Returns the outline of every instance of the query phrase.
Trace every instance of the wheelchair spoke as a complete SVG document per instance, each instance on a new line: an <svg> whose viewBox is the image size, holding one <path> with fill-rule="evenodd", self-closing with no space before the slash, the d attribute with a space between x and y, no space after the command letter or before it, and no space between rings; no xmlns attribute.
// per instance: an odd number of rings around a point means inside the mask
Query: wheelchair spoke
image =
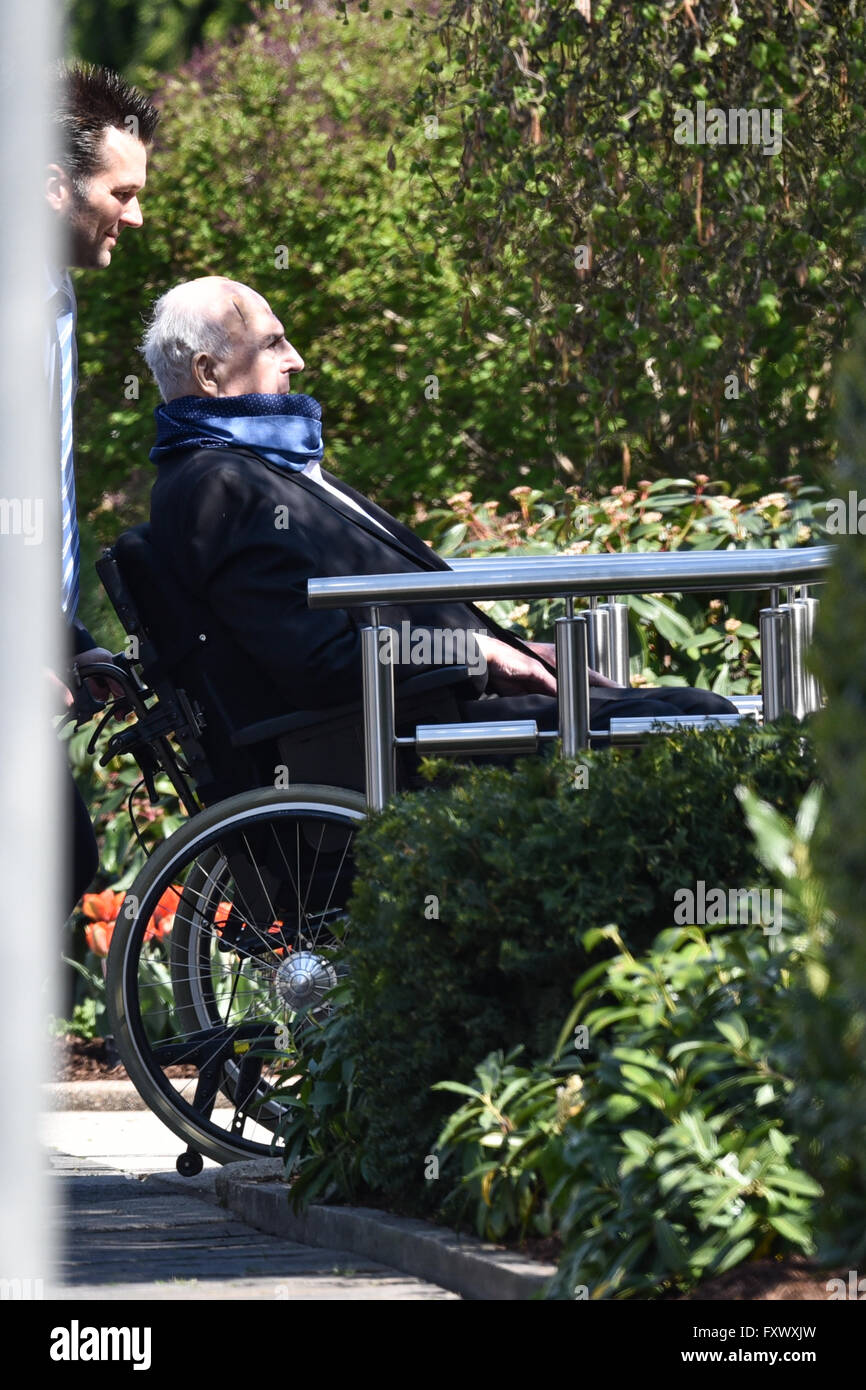
<svg viewBox="0 0 866 1390"><path fill-rule="evenodd" d="M340 976L329 961L351 886L353 836L364 810L359 796L321 788L328 795L320 802L269 793L244 794L190 822L155 853L129 891L138 912L118 929L108 972L115 986L121 975L120 1007L111 1006L115 1031L128 1070L150 1105L186 1142L219 1159L280 1151L280 1121L288 1112L284 1090L302 1075L291 1035L328 1006L327 992ZM154 916L157 904L169 902L174 909L168 922ZM220 1090L230 1104L219 1103Z"/></svg>
<svg viewBox="0 0 866 1390"><path fill-rule="evenodd" d="M322 914L322 920L326 917L329 911L333 897L350 845L348 838L344 847L343 854L336 874L334 875L329 896Z"/></svg>

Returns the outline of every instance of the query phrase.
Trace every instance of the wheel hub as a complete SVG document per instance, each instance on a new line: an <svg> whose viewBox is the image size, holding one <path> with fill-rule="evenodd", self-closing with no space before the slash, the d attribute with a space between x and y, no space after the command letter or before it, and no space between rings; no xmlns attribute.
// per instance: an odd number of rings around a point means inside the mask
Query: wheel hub
<svg viewBox="0 0 866 1390"><path fill-rule="evenodd" d="M280 965L276 973L276 989L281 1002L292 1011L314 1008L322 1002L328 992L337 982L337 974L332 965L321 956L308 951L292 952Z"/></svg>

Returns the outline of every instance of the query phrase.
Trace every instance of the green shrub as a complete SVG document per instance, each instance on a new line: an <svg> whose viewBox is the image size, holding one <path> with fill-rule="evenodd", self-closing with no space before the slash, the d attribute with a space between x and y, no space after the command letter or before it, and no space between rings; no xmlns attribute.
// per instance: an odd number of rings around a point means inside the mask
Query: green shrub
<svg viewBox="0 0 866 1390"><path fill-rule="evenodd" d="M463 1157L462 1187L475 1201L478 1232L490 1238L557 1231L564 1245L549 1298L644 1298L672 1286L684 1288L756 1255L813 1249L811 1228L819 1186L795 1167L793 1138L785 1132L784 1105L794 1083L779 1067L776 1044L784 996L800 966L799 951L788 937L771 940L752 927L733 933L690 927L665 931L637 958L626 950L615 927L606 933L621 949L614 959L588 972L574 987L579 999L562 1032L564 1041L580 1018L590 1051L571 1056L568 1076L547 1062L521 1069L492 1056L478 1070L475 1088L446 1083L436 1088L469 1094L441 1132L439 1144Z"/></svg>
<svg viewBox="0 0 866 1390"><path fill-rule="evenodd" d="M514 770L485 767L455 773L456 785L400 797L360 829L351 931L346 946L353 998L344 1038L355 1063L355 1084L370 1114L365 1146L369 1180L393 1199L423 1200L422 1169L447 1106L429 1087L443 1079L469 1080L473 1064L492 1051L524 1045L530 1058L547 1055L570 1005L572 982L588 965L583 941L586 930L616 922L630 950L641 951L672 921L675 891L698 881L729 888L760 884L763 873L745 830L734 790L742 782L778 809L791 813L816 773L803 727L792 723L761 731L743 727L712 734L681 734L647 742L642 748L587 754L588 786L578 790L565 765L540 759L523 761Z"/></svg>
<svg viewBox="0 0 866 1390"><path fill-rule="evenodd" d="M203 41L224 35L231 26L249 19L253 5L245 0L71 0L70 0L66 2L69 43L75 54L121 71L136 71L139 66L155 65L164 66L181 61Z"/></svg>
<svg viewBox="0 0 866 1390"><path fill-rule="evenodd" d="M293 1179L291 1197L296 1208L315 1199L323 1202L332 1199L354 1202L367 1190L364 1151L365 1111L355 1086L356 1062L346 1044L347 1003L351 1007L351 982L338 985L331 994L329 1012L319 1019L306 1018L293 1037L300 1083L295 1079L274 1094L281 1097L288 1114L280 1123L280 1134L284 1140L286 1171Z"/></svg>
<svg viewBox="0 0 866 1390"><path fill-rule="evenodd" d="M702 0L697 20L688 5L593 0L590 19L576 6L548 0L447 0L430 24L449 48L450 58L423 75L416 113L460 113L460 140L428 141L418 161L441 198L467 286L467 317L471 322L494 302L499 305L497 364L504 422L531 415L537 430L528 459L547 457L568 481L596 484L696 470L767 486L793 470L816 482L835 450L831 405L831 365L862 297L866 160L862 137L866 28L862 10L840 3L791 5L788 0L736 6L727 0ZM767 155L762 142L679 143L680 109L695 112L698 101L725 111L751 108L781 115L781 142Z"/></svg>
<svg viewBox="0 0 866 1390"><path fill-rule="evenodd" d="M530 1068L516 1064L522 1048L516 1048L505 1057L501 1052L490 1054L475 1070L472 1084L450 1081L437 1082L434 1090L468 1097L449 1118L436 1142L436 1157L445 1165L452 1157L462 1161L462 1173L446 1188L441 1212L460 1225L467 1205L473 1201L478 1236L499 1241L553 1233L549 1193L559 1169L550 1163L552 1148L566 1121L583 1103L579 1061L574 1057L545 1061Z"/></svg>
<svg viewBox="0 0 866 1390"><path fill-rule="evenodd" d="M864 863L866 831L866 537L857 533L838 537L836 562L830 575L817 632L817 667L828 694L828 706L820 721L819 753L827 784L826 826L818 851L818 865L829 903L838 916L821 957L823 974L809 995L798 1001L798 1036L804 1084L798 1121L809 1146L809 1161L828 1193L820 1216L829 1256L858 1263L866 1259L866 905ZM835 492L847 501L849 492L866 499L866 321L857 325L854 348L837 376L840 407L840 459Z"/></svg>

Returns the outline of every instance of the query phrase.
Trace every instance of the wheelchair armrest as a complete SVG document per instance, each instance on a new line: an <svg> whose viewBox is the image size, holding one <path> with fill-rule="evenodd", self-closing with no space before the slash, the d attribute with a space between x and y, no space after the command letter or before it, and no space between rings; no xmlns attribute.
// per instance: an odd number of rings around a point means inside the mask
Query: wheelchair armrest
<svg viewBox="0 0 866 1390"><path fill-rule="evenodd" d="M358 702L317 710L300 711L257 722L235 731L231 737L232 747L245 747L274 739L288 733L329 723L354 713L360 718L361 707ZM397 707L404 698L418 696L447 686L464 682L470 674L467 666L450 666L422 672L397 685L395 692Z"/></svg>

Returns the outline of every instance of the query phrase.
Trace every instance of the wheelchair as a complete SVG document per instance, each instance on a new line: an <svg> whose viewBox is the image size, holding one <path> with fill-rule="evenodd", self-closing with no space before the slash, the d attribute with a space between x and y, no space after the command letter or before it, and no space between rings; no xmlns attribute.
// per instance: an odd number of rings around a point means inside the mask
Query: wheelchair
<svg viewBox="0 0 866 1390"><path fill-rule="evenodd" d="M158 561L145 524L123 534L97 563L98 574L128 636L127 651L111 664L80 672L112 677L123 687L124 698L111 705L91 741L93 749L106 722L119 715L136 716L108 737L101 763L127 753L136 758L152 804L158 803L156 776L166 774L189 819L153 852L124 897L111 941L106 974L108 1012L117 1049L142 1100L186 1146L176 1166L187 1177L201 1171L204 1155L221 1163L280 1153L280 1129L301 1078L298 1041L321 1021L341 975L340 952L353 873L353 838L366 813L360 704L260 716L266 681L215 619L173 584ZM411 724L421 715L433 724L458 718L455 691L469 673L457 666L415 675L401 685L397 716ZM228 662L248 674L251 698L227 700L220 678ZM415 785L417 762L406 753L398 761L398 786Z"/></svg>
<svg viewBox="0 0 866 1390"><path fill-rule="evenodd" d="M821 695L803 660L816 600L805 597L779 605L777 585L819 582L829 561L829 551L667 557L676 572L660 578L652 557L625 555L600 560L604 575L592 573L593 557L582 557L579 575L566 557L538 590L567 596L567 616L556 620L559 729L540 731L533 720L465 724L460 701L472 696L467 666L448 665L400 681L395 707L393 669L379 659L379 601L427 602L437 586L447 591L456 582L452 573L309 581L310 607L369 607L372 622L361 631L365 702L287 714L266 675L160 565L145 524L123 534L96 567L128 637L128 653L80 675L112 676L125 692L96 729L90 749L115 713L136 716L109 737L101 763L127 752L137 760L152 803L157 803L156 774L166 774L189 819L152 854L124 897L107 962L108 1011L118 1050L144 1102L187 1146L176 1162L182 1175L199 1172L205 1155L222 1163L280 1153L282 1125L297 1102L305 1041L331 1009L342 971L340 946L348 927L355 833L369 811L381 809L393 791L417 786L417 758L425 752L455 752L497 759L559 740L567 758L591 742L630 743L670 727L710 727L758 717L777 718L777 705L802 715ZM732 588L771 588L771 607L761 612L763 695L738 697L736 715L612 719L606 732L589 728L588 657L605 657L604 631L619 631L620 665L627 671L627 636L622 605L611 602L575 616L570 591L593 594L600 579L616 592L708 587L715 579ZM472 590L478 596L523 591L527 573L510 560L484 563ZM226 669L245 673L245 681L226 682Z"/></svg>

